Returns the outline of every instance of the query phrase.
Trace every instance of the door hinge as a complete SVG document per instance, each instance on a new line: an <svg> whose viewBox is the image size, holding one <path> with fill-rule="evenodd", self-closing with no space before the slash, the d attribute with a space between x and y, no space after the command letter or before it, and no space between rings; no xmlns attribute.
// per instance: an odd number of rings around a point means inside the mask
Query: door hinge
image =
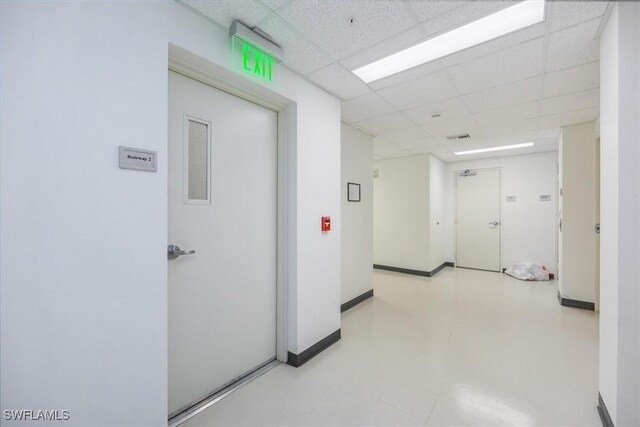
<svg viewBox="0 0 640 427"><path fill-rule="evenodd" d="M595 232L598 234L600 234L600 223L596 223L595 226Z"/></svg>

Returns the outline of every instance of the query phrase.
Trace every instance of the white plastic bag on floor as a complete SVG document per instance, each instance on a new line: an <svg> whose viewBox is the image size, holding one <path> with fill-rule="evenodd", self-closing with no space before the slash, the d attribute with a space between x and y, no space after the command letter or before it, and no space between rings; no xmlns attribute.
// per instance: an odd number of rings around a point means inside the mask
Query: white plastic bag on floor
<svg viewBox="0 0 640 427"><path fill-rule="evenodd" d="M522 263L516 263L512 265L505 270L505 273L515 278L522 280L542 281L546 281L550 280L549 273L544 267L530 262L524 262Z"/></svg>

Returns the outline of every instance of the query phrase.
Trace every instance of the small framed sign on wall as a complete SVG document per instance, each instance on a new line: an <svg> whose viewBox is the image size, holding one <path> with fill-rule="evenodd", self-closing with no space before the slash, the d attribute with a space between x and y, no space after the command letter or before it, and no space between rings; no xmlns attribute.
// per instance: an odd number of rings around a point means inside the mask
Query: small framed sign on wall
<svg viewBox="0 0 640 427"><path fill-rule="evenodd" d="M354 183L348 183L348 201L353 202L360 202L361 200L360 184Z"/></svg>

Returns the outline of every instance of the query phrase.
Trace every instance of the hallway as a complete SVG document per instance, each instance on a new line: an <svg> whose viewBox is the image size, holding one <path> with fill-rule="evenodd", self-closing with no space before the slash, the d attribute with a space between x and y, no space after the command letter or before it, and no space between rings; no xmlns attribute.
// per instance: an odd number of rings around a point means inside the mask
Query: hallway
<svg viewBox="0 0 640 427"><path fill-rule="evenodd" d="M556 282L522 282L504 275L479 271L447 268L431 279L381 271L374 271L375 297L342 314L342 340L299 368L280 365L186 422L183 426L224 425L592 425L601 425L594 403L597 398L598 315L593 312L563 307L556 300Z"/></svg>

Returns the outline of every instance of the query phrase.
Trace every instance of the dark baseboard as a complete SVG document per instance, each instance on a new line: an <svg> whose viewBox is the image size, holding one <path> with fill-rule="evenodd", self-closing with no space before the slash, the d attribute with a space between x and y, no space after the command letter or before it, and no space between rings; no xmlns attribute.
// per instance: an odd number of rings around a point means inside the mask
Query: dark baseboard
<svg viewBox="0 0 640 427"><path fill-rule="evenodd" d="M611 418L607 408L604 402L600 393L598 393L598 404L597 408L603 427L614 427L614 424Z"/></svg>
<svg viewBox="0 0 640 427"><path fill-rule="evenodd" d="M346 302L341 305L341 313L346 311L364 301L374 296L374 292L372 288L371 290L367 291L360 295Z"/></svg>
<svg viewBox="0 0 640 427"><path fill-rule="evenodd" d="M555 278L555 274L553 273L549 273L549 276L550 280L554 280ZM502 273L505 273L506 269L507 268L503 268L502 271Z"/></svg>
<svg viewBox="0 0 640 427"><path fill-rule="evenodd" d="M426 271L409 269L397 267L383 265L377 264L373 264L373 268L383 270L407 274L422 276L429 277L430 273Z"/></svg>
<svg viewBox="0 0 640 427"><path fill-rule="evenodd" d="M341 339L341 330L339 329L305 350L298 354L288 352L288 357L287 364L296 367L300 367L317 355Z"/></svg>
<svg viewBox="0 0 640 427"><path fill-rule="evenodd" d="M430 271L426 271L409 269L397 267L383 265L377 264L373 264L373 268L376 269L384 270L402 273L427 277L432 277L441 270L446 267L449 266L453 267L455 265L451 262L446 262Z"/></svg>
<svg viewBox="0 0 640 427"><path fill-rule="evenodd" d="M439 266L429 272L431 277L433 276L443 269L448 266L453 267L454 267L454 263L452 262L444 262Z"/></svg>
<svg viewBox="0 0 640 427"><path fill-rule="evenodd" d="M563 306L581 309L592 311L595 311L595 305L593 302L589 302L581 301L577 300L567 299L562 296L558 290L557 298L558 296L559 303Z"/></svg>

